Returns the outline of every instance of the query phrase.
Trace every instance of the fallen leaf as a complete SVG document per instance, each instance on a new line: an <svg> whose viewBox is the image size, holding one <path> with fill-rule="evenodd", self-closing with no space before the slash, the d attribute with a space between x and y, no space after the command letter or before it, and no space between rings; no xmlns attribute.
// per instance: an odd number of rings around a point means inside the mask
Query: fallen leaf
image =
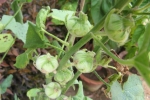
<svg viewBox="0 0 150 100"><path fill-rule="evenodd" d="M0 6L7 1L8 0L0 0Z"/></svg>

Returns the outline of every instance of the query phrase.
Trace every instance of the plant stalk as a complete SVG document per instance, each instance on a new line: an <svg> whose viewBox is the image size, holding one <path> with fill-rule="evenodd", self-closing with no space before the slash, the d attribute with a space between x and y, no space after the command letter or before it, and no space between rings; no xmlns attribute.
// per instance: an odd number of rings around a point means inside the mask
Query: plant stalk
<svg viewBox="0 0 150 100"><path fill-rule="evenodd" d="M64 50L51 44L49 43L45 44L56 49L61 51L62 52L66 52Z"/></svg>
<svg viewBox="0 0 150 100"><path fill-rule="evenodd" d="M23 17L21 9L20 9L16 16L15 15L15 20L20 23L23 24ZM11 4L11 6L12 10L16 13L19 8L20 8L17 0L15 1ZM22 3L21 6L23 5Z"/></svg>
<svg viewBox="0 0 150 100"><path fill-rule="evenodd" d="M96 71L93 71L93 72L99 80L103 82L106 86L110 87L110 85L101 78Z"/></svg>
<svg viewBox="0 0 150 100"><path fill-rule="evenodd" d="M116 56L106 48L102 42L95 36L93 36L95 35L91 33L93 38L94 38L96 42L100 45L107 54L116 61L120 63L121 64L129 66L133 66L134 64L134 60L133 59L129 59L125 60L121 59Z"/></svg>
<svg viewBox="0 0 150 100"><path fill-rule="evenodd" d="M141 5L143 1L144 0L137 0L135 4L134 3L133 7L137 7Z"/></svg>
<svg viewBox="0 0 150 100"><path fill-rule="evenodd" d="M79 71L78 70L72 80L67 83L66 87L62 92L62 94L65 94L66 92L70 87L71 86L72 86L75 81L82 73Z"/></svg>
<svg viewBox="0 0 150 100"><path fill-rule="evenodd" d="M149 3L143 7L139 9L134 11L135 12L139 12L137 13L142 12L150 7L150 3Z"/></svg>
<svg viewBox="0 0 150 100"><path fill-rule="evenodd" d="M13 19L18 13L21 9L22 8L22 4L13 16L7 23L4 27L3 29L7 28L6 27Z"/></svg>
<svg viewBox="0 0 150 100"><path fill-rule="evenodd" d="M70 44L60 39L54 35L48 32L44 29L42 27L41 31L45 32L46 34L52 37L66 46L70 46L68 45Z"/></svg>

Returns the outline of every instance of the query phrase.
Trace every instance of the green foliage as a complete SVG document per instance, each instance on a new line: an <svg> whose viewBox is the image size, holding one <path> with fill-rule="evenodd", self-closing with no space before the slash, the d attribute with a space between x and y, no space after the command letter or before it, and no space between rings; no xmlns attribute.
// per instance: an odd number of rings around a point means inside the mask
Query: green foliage
<svg viewBox="0 0 150 100"><path fill-rule="evenodd" d="M93 100L88 97L84 96L83 87L82 82L80 80L78 84L79 84L79 86L78 91L76 95L72 97L72 100Z"/></svg>
<svg viewBox="0 0 150 100"><path fill-rule="evenodd" d="M75 11L63 10L52 9L52 13L51 13L47 16L50 16L54 19L58 21L56 24L60 25L58 24L60 23L62 26L62 23L65 24L67 18L69 18L74 15L75 15ZM61 16L61 17L60 18L60 16Z"/></svg>
<svg viewBox="0 0 150 100"><path fill-rule="evenodd" d="M20 6L17 0L14 0L11 4L11 6L12 10L16 13L19 9L19 11L15 17L16 21L22 23L23 23L23 17L22 12L19 6Z"/></svg>
<svg viewBox="0 0 150 100"><path fill-rule="evenodd" d="M13 17L14 16L3 15L1 22L2 24L7 25L5 28L5 29L9 29L15 34L17 38L21 39L25 44L26 41L26 36L28 28L28 23L22 24L21 24L17 22L16 21ZM8 25L6 24L9 23Z"/></svg>
<svg viewBox="0 0 150 100"><path fill-rule="evenodd" d="M138 42L138 40L141 36L141 34L142 36L145 30L145 26L143 25L138 25L134 31L132 38L131 44L132 42L134 44ZM141 45L137 45L140 47L141 47Z"/></svg>
<svg viewBox="0 0 150 100"><path fill-rule="evenodd" d="M18 68L25 68L30 60L36 61L36 68L45 74L46 78L46 85L43 85L44 88L34 88L27 92L27 96L31 99L42 100L48 100L48 98L59 100L66 98L69 100L92 100L89 98L84 96L83 90L83 86L81 82L79 82L79 89L76 95L72 97L67 97L63 95L68 89L69 87L73 85L81 73L88 73L93 71L97 66L101 65L104 67L110 67L119 72L115 74L110 78L110 84L106 84L112 95L112 100L144 100L143 95L143 91L142 86L139 79L136 75L130 75L128 79L122 87L117 80L121 78L124 74L116 68L108 64L112 59L120 64L137 68L138 70L149 85L150 85L150 78L149 57L148 55L150 51L150 35L149 10L150 6L148 0L85 0L85 5L83 11L86 13L77 10L78 0L59 0L58 3L62 10L55 9L51 9L52 12L50 12L50 7L48 6L42 8L37 15L35 24L29 21L23 24L23 19L21 10L22 4L31 2L33 0L14 0L12 3L12 9L15 13L14 16L3 15L3 16L0 22L0 30L2 34L0 34L0 45L0 53L6 52L0 62L1 62L14 42L13 35L4 33L3 29L10 30L14 33L15 37L22 40L24 44L23 47L27 49L25 52L17 56L15 66ZM45 23L48 17L50 17L55 25L64 25L68 31L68 33L63 41L51 33L48 32L44 29L46 28ZM55 57L49 56L51 57L40 55L45 59L38 59L37 57L39 54L35 51L40 48L46 48L51 47L55 48L57 53ZM120 59L109 50L113 49L117 50L120 49L120 45L128 51L127 59ZM94 50L80 52L83 50L79 50L91 39L93 39L94 43ZM6 78L0 86L3 94L11 82L13 76L9 76L11 77ZM75 66L78 71L74 75L72 66ZM46 35L48 35L55 39L48 40ZM81 37L76 41L75 43L75 37ZM53 82L52 78L59 82ZM77 54L81 56L78 57L73 55ZM64 79L68 77L68 80ZM18 99L15 95L16 100ZM46 71L50 70L50 72Z"/></svg>
<svg viewBox="0 0 150 100"><path fill-rule="evenodd" d="M24 48L36 48L34 49L39 48L45 48L46 46L46 41L47 43L46 39L47 40L45 36L43 38L42 36L44 35L39 33L41 32L37 29L36 25L30 22L28 22L29 26L26 37L26 41L24 45Z"/></svg>
<svg viewBox="0 0 150 100"><path fill-rule="evenodd" d="M123 87L118 81L114 81L111 87L111 90L112 100L144 100L144 92L140 78L136 75L129 75L128 79L123 85Z"/></svg>
<svg viewBox="0 0 150 100"><path fill-rule="evenodd" d="M94 24L97 24L103 17L104 16L105 16L116 3L117 0L93 0L95 1L91 0L91 14Z"/></svg>
<svg viewBox="0 0 150 100"><path fill-rule="evenodd" d="M63 10L67 10L76 11L78 2L74 0L75 1L70 1L66 2L63 4L61 4L61 9Z"/></svg>
<svg viewBox="0 0 150 100"><path fill-rule="evenodd" d="M25 68L29 62L28 54L27 53L24 53L20 54L18 57L17 55L15 66L18 68Z"/></svg>
<svg viewBox="0 0 150 100"><path fill-rule="evenodd" d="M12 44L12 43L14 40L11 34L5 34L7 33L3 34L0 34L0 45L1 43L0 48L0 53L5 52L8 50L9 50L9 49Z"/></svg>
<svg viewBox="0 0 150 100"><path fill-rule="evenodd" d="M20 100L17 96L15 92L14 96L14 100Z"/></svg>
<svg viewBox="0 0 150 100"><path fill-rule="evenodd" d="M23 3L29 3L33 1L31 0L14 0L14 2Z"/></svg>
<svg viewBox="0 0 150 100"><path fill-rule="evenodd" d="M0 94L1 94L5 93L7 89L11 84L13 76L11 75L9 75L0 85Z"/></svg>
<svg viewBox="0 0 150 100"><path fill-rule="evenodd" d="M38 88L34 88L30 89L27 93L27 97L28 96L30 100L33 100L31 99L38 96L38 92L41 92L42 89Z"/></svg>
<svg viewBox="0 0 150 100"><path fill-rule="evenodd" d="M45 23L47 16L50 11L50 7L48 5L47 7L43 7L39 12L37 15L36 20L36 26L39 28L44 28L45 30Z"/></svg>

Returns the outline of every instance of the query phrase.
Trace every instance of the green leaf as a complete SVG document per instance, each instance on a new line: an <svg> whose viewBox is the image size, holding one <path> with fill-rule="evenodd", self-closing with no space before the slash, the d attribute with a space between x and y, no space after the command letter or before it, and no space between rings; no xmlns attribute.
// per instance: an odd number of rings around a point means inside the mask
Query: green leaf
<svg viewBox="0 0 150 100"><path fill-rule="evenodd" d="M32 2L32 0L18 0L21 2L28 3Z"/></svg>
<svg viewBox="0 0 150 100"><path fill-rule="evenodd" d="M28 3L32 2L32 0L13 0L19 3Z"/></svg>
<svg viewBox="0 0 150 100"><path fill-rule="evenodd" d="M7 89L11 84L13 76L11 75L9 75L0 85L0 94L1 94L5 93Z"/></svg>
<svg viewBox="0 0 150 100"><path fill-rule="evenodd" d="M79 88L77 93L73 98L72 96L72 100L93 100L89 98L85 96L84 95L83 90L83 86L81 81L79 81Z"/></svg>
<svg viewBox="0 0 150 100"><path fill-rule="evenodd" d="M17 96L15 92L14 96L14 100L20 100Z"/></svg>
<svg viewBox="0 0 150 100"><path fill-rule="evenodd" d="M13 17L14 16L3 15L2 20L1 19L2 24L6 25L8 22L10 23L4 28L6 29L10 29L17 37L17 38L21 39L25 44L26 38L26 36L28 28L28 22L24 23L26 24L21 24L17 22L16 21ZM10 21L12 17L13 18L11 22L9 22L9 19Z"/></svg>
<svg viewBox="0 0 150 100"><path fill-rule="evenodd" d="M116 0L91 0L91 15L95 25L104 17L102 16L105 16L116 3Z"/></svg>
<svg viewBox="0 0 150 100"><path fill-rule="evenodd" d="M101 20L102 16L103 17L100 10L102 0L92 0L91 3L91 15L95 25L96 24Z"/></svg>
<svg viewBox="0 0 150 100"><path fill-rule="evenodd" d="M138 25L134 31L132 38L132 43L137 43L137 42L140 37L144 32L145 30L145 26L143 25Z"/></svg>
<svg viewBox="0 0 150 100"><path fill-rule="evenodd" d="M139 50L137 55L133 58L134 62L134 66L136 67L143 77L149 86L150 86L150 73L149 75L150 71L150 66L148 52L149 54L150 42L150 33L149 35L150 29L150 23L148 23L146 27L145 32L143 36L143 40L141 48Z"/></svg>
<svg viewBox="0 0 150 100"><path fill-rule="evenodd" d="M36 17L36 26L39 28L44 28L45 30L45 23L47 16L50 11L50 7L48 5L47 7L43 7L39 12Z"/></svg>
<svg viewBox="0 0 150 100"><path fill-rule="evenodd" d="M11 3L11 7L15 14L19 10L19 12L17 13L17 15L15 16L16 21L20 23L23 23L23 15L22 15L22 11L21 12L20 5L19 5L17 0L15 0ZM20 10L19 9L20 9Z"/></svg>
<svg viewBox="0 0 150 100"><path fill-rule="evenodd" d="M67 10L76 11L78 3L78 1L72 1L74 2L71 1L69 2L64 2L66 3L62 5L61 9L63 10Z"/></svg>
<svg viewBox="0 0 150 100"><path fill-rule="evenodd" d="M0 48L0 53L5 52L9 49L12 44L14 40L11 34L0 34L0 45L1 43Z"/></svg>
<svg viewBox="0 0 150 100"><path fill-rule="evenodd" d="M48 15L55 19L60 21L65 22L66 20L66 18L70 18L71 16L75 15L75 11L63 10L52 9L52 13L51 13ZM61 17L60 18L60 16L61 16Z"/></svg>
<svg viewBox="0 0 150 100"><path fill-rule="evenodd" d="M39 96L38 93L39 92L43 89L40 88L34 88L30 89L27 93L27 97L28 96L30 100L33 100L30 98Z"/></svg>
<svg viewBox="0 0 150 100"><path fill-rule="evenodd" d="M33 22L28 22L29 26L27 33L26 40L25 45L24 43L24 48L45 48L45 44L47 39L44 35L40 33L40 29L39 31L35 24L31 23ZM40 35L43 35L44 37L42 39Z"/></svg>
<svg viewBox="0 0 150 100"><path fill-rule="evenodd" d="M128 80L123 84L123 88L121 85L118 81L113 82L112 87L111 85L111 90L112 100L144 100L144 92L140 78L136 75L129 75Z"/></svg>
<svg viewBox="0 0 150 100"><path fill-rule="evenodd" d="M14 65L15 66L18 68L25 68L29 62L28 54L26 53L27 52L23 53L18 56L17 55L16 62Z"/></svg>

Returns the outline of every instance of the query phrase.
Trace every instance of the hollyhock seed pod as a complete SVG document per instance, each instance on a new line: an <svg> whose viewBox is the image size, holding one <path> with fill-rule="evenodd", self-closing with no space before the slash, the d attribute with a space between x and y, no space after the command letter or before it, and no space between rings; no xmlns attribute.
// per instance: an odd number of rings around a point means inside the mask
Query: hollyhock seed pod
<svg viewBox="0 0 150 100"><path fill-rule="evenodd" d="M47 74L52 72L56 70L58 66L58 62L56 57L52 56L48 53L49 54L39 56L36 61L36 68L42 72L43 73Z"/></svg>
<svg viewBox="0 0 150 100"><path fill-rule="evenodd" d="M94 59L95 53L91 51L87 51L85 48L84 50L80 50L75 53L73 59L74 64L75 66L80 72L85 73L89 73L93 71L94 65Z"/></svg>
<svg viewBox="0 0 150 100"><path fill-rule="evenodd" d="M91 30L92 26L88 20L87 15L82 12L80 12L79 17L73 16L69 18L67 18L66 22L66 26L71 35L75 36L76 37L83 37L85 35Z"/></svg>
<svg viewBox="0 0 150 100"><path fill-rule="evenodd" d="M108 37L113 41L118 43L119 45L123 45L127 40L129 36L129 34L131 30L131 28L134 24L135 23L131 20L126 18L124 18L117 14L114 14L114 10L112 10L108 15L105 20L104 27L105 32Z"/></svg>
<svg viewBox="0 0 150 100"><path fill-rule="evenodd" d="M60 96L61 92L61 86L56 82L52 82L47 85L44 85L45 93L50 99L55 99Z"/></svg>
<svg viewBox="0 0 150 100"><path fill-rule="evenodd" d="M74 75L72 70L66 69L61 70L57 71L57 72L54 77L54 80L58 82L62 85L64 85L73 78Z"/></svg>

